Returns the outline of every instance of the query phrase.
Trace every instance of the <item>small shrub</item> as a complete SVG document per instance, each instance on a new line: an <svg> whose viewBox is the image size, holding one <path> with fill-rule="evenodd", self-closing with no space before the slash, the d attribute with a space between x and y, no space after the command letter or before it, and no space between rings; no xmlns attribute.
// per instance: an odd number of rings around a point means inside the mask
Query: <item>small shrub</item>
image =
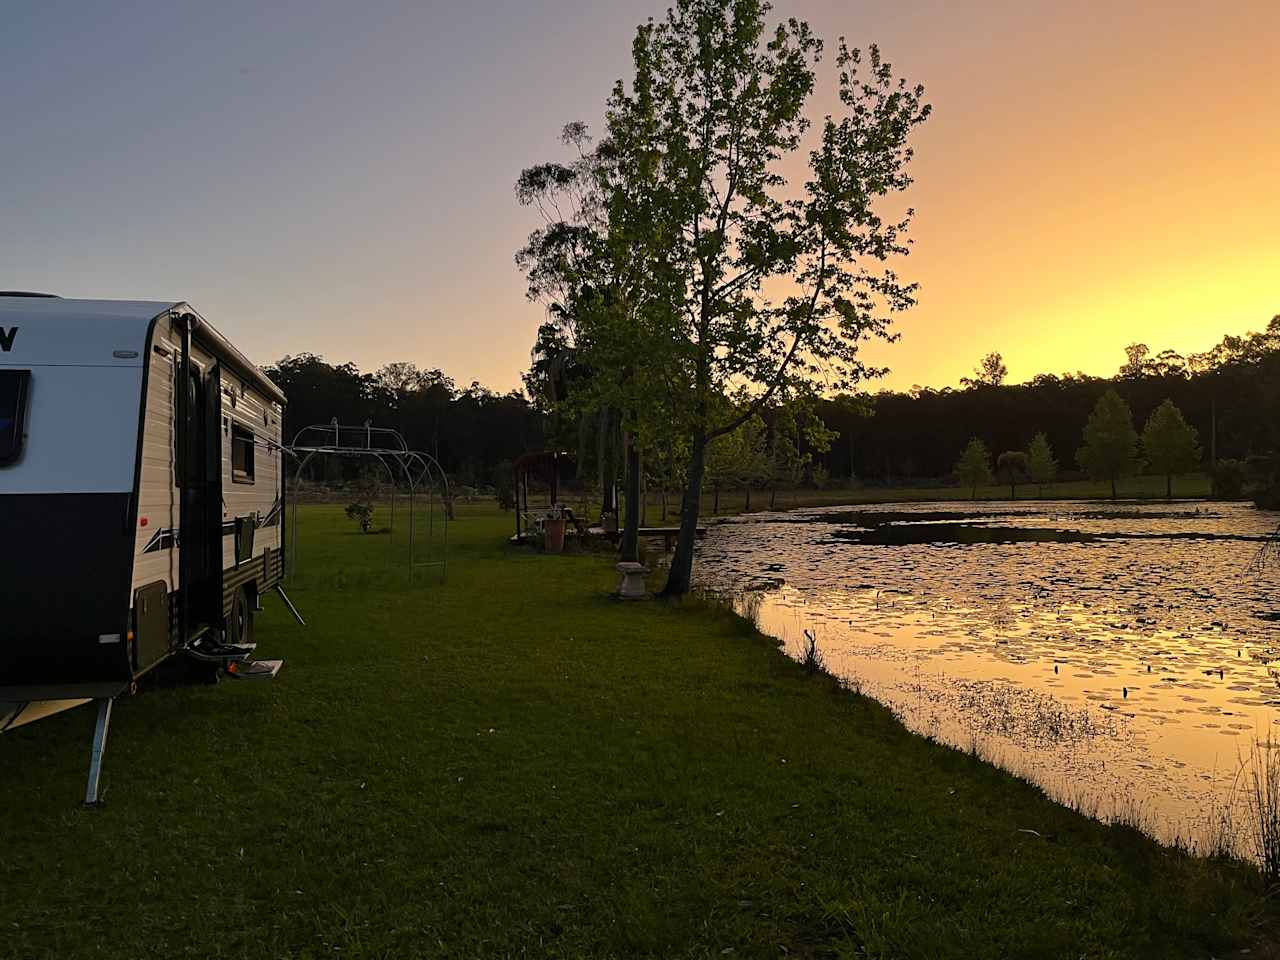
<svg viewBox="0 0 1280 960"><path fill-rule="evenodd" d="M345 514L348 518L356 521L362 533L367 534L371 532L374 512L373 503L358 501L346 505Z"/></svg>
<svg viewBox="0 0 1280 960"><path fill-rule="evenodd" d="M1212 476L1213 496L1225 499L1238 499L1242 497L1248 473L1248 466L1244 461L1236 459L1219 459L1215 467Z"/></svg>
<svg viewBox="0 0 1280 960"><path fill-rule="evenodd" d="M515 499L515 475L513 466L510 461L504 460L496 465L493 472L493 488L499 507L503 510L510 510L517 506Z"/></svg>
<svg viewBox="0 0 1280 960"><path fill-rule="evenodd" d="M839 687L846 692L859 696L863 695L864 689L863 681L860 676L853 675L842 678L837 682Z"/></svg>
<svg viewBox="0 0 1280 960"><path fill-rule="evenodd" d="M1268 735L1267 740L1255 742L1250 759L1249 780L1246 789L1246 799L1249 818L1249 838L1254 856L1268 885L1280 883L1280 745Z"/></svg>
<svg viewBox="0 0 1280 960"><path fill-rule="evenodd" d="M380 477L373 468L365 468L356 478L350 487L350 495L353 499L346 507L344 512L347 517L357 522L362 533L367 534L372 532L373 519L376 499L381 488Z"/></svg>
<svg viewBox="0 0 1280 960"><path fill-rule="evenodd" d="M825 660L817 645L816 635L807 629L803 631L805 639L801 652L801 663L808 674L824 673L826 668Z"/></svg>

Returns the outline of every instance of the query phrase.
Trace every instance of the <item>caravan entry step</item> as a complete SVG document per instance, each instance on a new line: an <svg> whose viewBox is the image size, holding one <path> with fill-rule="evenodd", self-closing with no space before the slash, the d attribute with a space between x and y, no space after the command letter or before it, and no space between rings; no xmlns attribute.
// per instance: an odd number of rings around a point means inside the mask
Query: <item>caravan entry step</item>
<svg viewBox="0 0 1280 960"><path fill-rule="evenodd" d="M283 660L247 660L239 662L229 662L225 668L225 672L231 677L238 679L246 679L269 680L274 678L283 665Z"/></svg>
<svg viewBox="0 0 1280 960"><path fill-rule="evenodd" d="M239 644L207 643L200 642L188 648L185 652L194 658L210 662L230 662L247 660L255 650L257 644Z"/></svg>

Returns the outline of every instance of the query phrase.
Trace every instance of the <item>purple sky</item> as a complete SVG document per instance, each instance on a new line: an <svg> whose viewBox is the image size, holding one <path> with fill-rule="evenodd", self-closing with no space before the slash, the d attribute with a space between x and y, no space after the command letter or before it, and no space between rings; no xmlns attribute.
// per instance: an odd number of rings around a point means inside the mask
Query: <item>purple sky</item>
<svg viewBox="0 0 1280 960"><path fill-rule="evenodd" d="M307 350L369 368L404 359L503 390L517 385L542 310L526 302L511 256L535 220L515 204L511 185L522 166L557 155L556 133L568 119L597 124L612 80L628 74L632 28L662 3L537 0L516 3L7 3L0 47L0 285L77 296L188 299L260 363ZM802 15L831 43L842 31L858 44L876 40L903 73L926 84L937 111L919 140L917 250L903 271L925 283L921 307L900 322L903 342L873 355L894 368L889 386L954 383L988 349L1003 350L1016 380L1043 369L1112 373L1131 339L1188 350L1205 348L1225 331L1261 327L1280 307L1279 84L1273 60L1280 6L1270 1L1039 4L797 0L777 3L776 15Z"/></svg>

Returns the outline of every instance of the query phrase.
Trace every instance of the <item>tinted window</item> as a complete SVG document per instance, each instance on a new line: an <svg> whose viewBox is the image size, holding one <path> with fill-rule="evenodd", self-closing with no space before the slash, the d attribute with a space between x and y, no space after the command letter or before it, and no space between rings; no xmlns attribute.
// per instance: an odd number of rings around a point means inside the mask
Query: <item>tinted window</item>
<svg viewBox="0 0 1280 960"><path fill-rule="evenodd" d="M30 376L30 371L0 370L0 467L16 461L21 453L24 439L27 398Z"/></svg>
<svg viewBox="0 0 1280 960"><path fill-rule="evenodd" d="M238 424L233 423L231 435L232 453L232 478L234 482L245 483L254 483L254 465L255 438L252 431Z"/></svg>

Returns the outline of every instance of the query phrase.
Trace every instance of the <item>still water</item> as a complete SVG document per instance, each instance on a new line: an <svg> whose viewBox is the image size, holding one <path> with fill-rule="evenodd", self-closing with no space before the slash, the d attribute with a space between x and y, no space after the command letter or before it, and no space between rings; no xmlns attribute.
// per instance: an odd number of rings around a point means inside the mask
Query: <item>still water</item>
<svg viewBox="0 0 1280 960"><path fill-rule="evenodd" d="M1092 814L1134 822L1160 838L1206 849L1221 840L1223 814L1234 811L1239 833L1245 782L1240 770L1257 743L1280 737L1280 567L1256 562L1280 516L1235 503L1099 504L1092 502L1012 502L972 505L936 503L827 508L749 515L711 527L699 551L695 576L700 586L729 600L796 656L811 633L829 670L892 708L910 728L983 756L1042 785L1049 795Z"/></svg>

